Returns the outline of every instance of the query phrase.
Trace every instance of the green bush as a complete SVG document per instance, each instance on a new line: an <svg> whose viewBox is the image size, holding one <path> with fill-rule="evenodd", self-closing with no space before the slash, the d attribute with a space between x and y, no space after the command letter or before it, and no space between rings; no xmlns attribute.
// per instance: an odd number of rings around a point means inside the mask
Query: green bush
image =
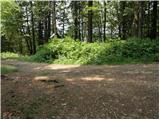
<svg viewBox="0 0 160 120"><path fill-rule="evenodd" d="M39 47L37 52L35 55L31 56L32 61L43 62L61 64L110 64L131 63L142 63L153 62L157 62L159 57L159 52L158 54L159 47L158 40L142 39L135 38L131 38L127 40L110 40L104 43L94 42L96 43L88 43L84 42L76 41L68 37L64 39L54 39L49 42L49 43Z"/></svg>
<svg viewBox="0 0 160 120"><path fill-rule="evenodd" d="M48 43L38 47L37 52L36 54L29 57L30 56L25 56L14 53L7 52L3 53L0 54L2 59L13 59L29 61L44 62L48 63L65 64L114 64L133 63L145 63L158 62L159 58L159 41L157 40L152 40L147 38L145 39L134 38L130 38L127 40L122 40L116 39L112 40L108 40L104 43L94 42L96 43L91 43L76 41L68 37L64 38L66 39L54 39L52 40Z"/></svg>

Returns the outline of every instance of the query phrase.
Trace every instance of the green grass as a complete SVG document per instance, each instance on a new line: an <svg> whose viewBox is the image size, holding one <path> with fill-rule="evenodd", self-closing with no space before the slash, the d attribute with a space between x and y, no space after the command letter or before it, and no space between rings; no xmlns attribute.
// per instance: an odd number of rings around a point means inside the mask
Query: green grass
<svg viewBox="0 0 160 120"><path fill-rule="evenodd" d="M29 57L27 56L22 56L18 55L18 56L10 54L9 56L5 55L7 53L1 53L2 58L15 58L19 60L22 60L36 62L42 62L60 64L120 64L145 63L149 63L158 62L159 58L159 41L157 40L152 40L147 38L143 39L137 38L130 38L126 40L122 40L116 39L112 40L108 40L104 43L97 42L91 43L76 41L68 37L64 38L66 39L57 39L57 38L52 40L48 43L38 47L37 53L34 55Z"/></svg>
<svg viewBox="0 0 160 120"><path fill-rule="evenodd" d="M1 68L1 74L5 74L13 72L17 72L18 70L16 67L8 65L2 65Z"/></svg>
<svg viewBox="0 0 160 120"><path fill-rule="evenodd" d="M30 61L30 57L26 55L21 55L16 53L8 52L2 52L1 54L0 52L1 59L14 59L24 61Z"/></svg>

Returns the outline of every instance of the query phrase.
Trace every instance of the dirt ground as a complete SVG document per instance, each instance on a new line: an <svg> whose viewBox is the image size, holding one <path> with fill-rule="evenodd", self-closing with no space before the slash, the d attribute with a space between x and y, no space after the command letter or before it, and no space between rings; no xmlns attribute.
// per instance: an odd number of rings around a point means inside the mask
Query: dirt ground
<svg viewBox="0 0 160 120"><path fill-rule="evenodd" d="M103 118L107 119L118 118L120 119L125 118L141 118L145 119L150 118L159 118L159 75L158 64L143 64L121 65L86 65L82 66L78 65L64 65L46 64L23 62L11 60L1 60L2 64L8 65L12 65L18 68L18 72L10 73L1 76L1 118L69 118Z"/></svg>

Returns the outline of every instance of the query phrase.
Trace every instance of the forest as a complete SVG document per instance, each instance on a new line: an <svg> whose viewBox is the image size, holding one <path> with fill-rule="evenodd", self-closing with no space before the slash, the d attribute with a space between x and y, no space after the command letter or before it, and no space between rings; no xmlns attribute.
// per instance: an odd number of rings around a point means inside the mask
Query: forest
<svg viewBox="0 0 160 120"><path fill-rule="evenodd" d="M1 46L2 58L8 56L14 56L14 53L18 53L18 55L29 55L31 61L50 62L58 61L61 63L87 63L79 59L96 59L95 56L101 56L103 60L99 60L99 63L108 63L107 61L119 62L115 59L121 59L119 63L130 61L130 60L123 61L123 58L131 59L132 61L143 62L148 61L153 62L158 61L158 50L159 24L158 1L5 1L1 2L1 9L2 13L1 18ZM62 46L66 45L66 49Z"/></svg>
<svg viewBox="0 0 160 120"><path fill-rule="evenodd" d="M159 0L130 0L126 1L120 0L32 0L0 0L1 12L1 31L1 50L0 54L1 58L1 118L6 119L159 119Z"/></svg>

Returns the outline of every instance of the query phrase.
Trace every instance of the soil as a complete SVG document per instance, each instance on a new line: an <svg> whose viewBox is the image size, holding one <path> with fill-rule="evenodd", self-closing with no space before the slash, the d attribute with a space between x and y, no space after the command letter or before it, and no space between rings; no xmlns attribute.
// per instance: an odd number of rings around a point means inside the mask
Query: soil
<svg viewBox="0 0 160 120"><path fill-rule="evenodd" d="M64 65L48 64L24 62L13 60L2 60L1 63L7 65L12 65L18 68L18 72L9 73L1 76L1 118L38 118L36 119L45 118L54 118L58 119L67 118L73 119L71 118L93 118L117 119L115 118L123 119L127 118L136 119L136 118L143 119L159 118L159 72L157 63L153 64L137 64L115 65Z"/></svg>

